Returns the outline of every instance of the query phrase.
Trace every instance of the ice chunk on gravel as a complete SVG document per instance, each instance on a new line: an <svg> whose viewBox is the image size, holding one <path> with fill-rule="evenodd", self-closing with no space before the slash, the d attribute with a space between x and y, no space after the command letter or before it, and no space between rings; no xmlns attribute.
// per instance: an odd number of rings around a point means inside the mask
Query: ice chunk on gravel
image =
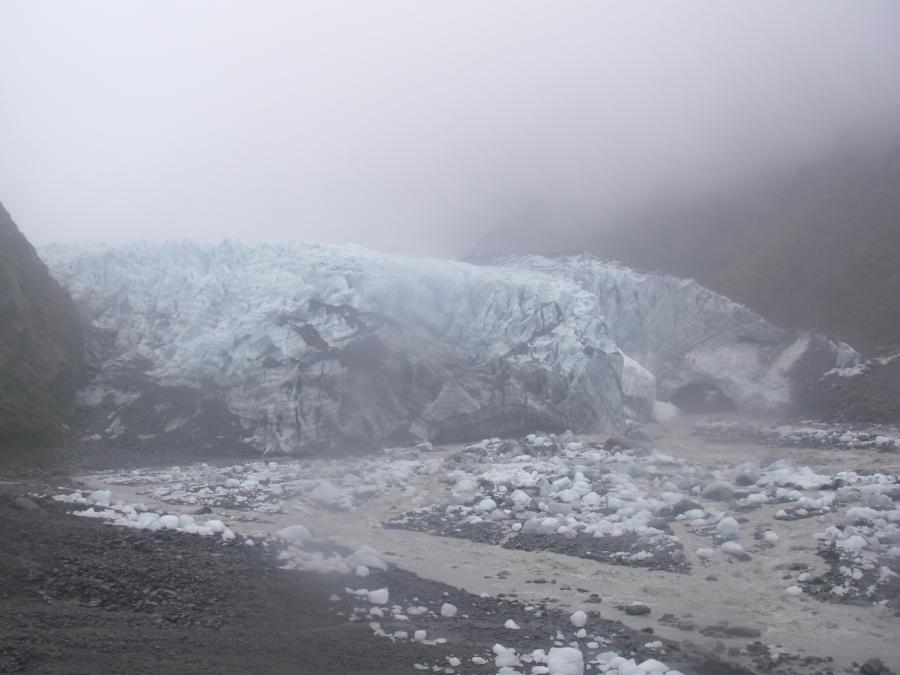
<svg viewBox="0 0 900 675"><path fill-rule="evenodd" d="M444 603L441 607L440 612L443 617L447 618L451 618L456 616L458 610L456 606L450 603Z"/></svg>
<svg viewBox="0 0 900 675"><path fill-rule="evenodd" d="M387 588L381 588L373 591L369 591L367 595L368 601L373 604L386 605L389 599L389 592Z"/></svg>
<svg viewBox="0 0 900 675"><path fill-rule="evenodd" d="M513 619L508 619L504 624L504 628L511 630L520 630L520 628Z"/></svg>
<svg viewBox="0 0 900 675"><path fill-rule="evenodd" d="M322 481L310 492L310 497L315 501L330 507L338 507L347 495L346 493L329 481Z"/></svg>
<svg viewBox="0 0 900 675"><path fill-rule="evenodd" d="M846 550L851 551L859 551L865 548L868 544L867 540L861 536L855 534L837 543L837 545Z"/></svg>
<svg viewBox="0 0 900 675"><path fill-rule="evenodd" d="M736 542L732 541L727 541L720 546L721 550L729 555L737 557L744 555L745 552L743 546Z"/></svg>
<svg viewBox="0 0 900 675"><path fill-rule="evenodd" d="M669 672L669 669L667 665L655 659L649 659L638 664L639 672L651 675L663 675Z"/></svg>
<svg viewBox="0 0 900 675"><path fill-rule="evenodd" d="M161 527L165 529L177 529L179 526L179 520L177 516L171 515L165 515L160 517L158 522L159 522Z"/></svg>
<svg viewBox="0 0 900 675"><path fill-rule="evenodd" d="M108 506L111 502L112 494L110 490L97 490L88 494L88 499L95 504Z"/></svg>
<svg viewBox="0 0 900 675"><path fill-rule="evenodd" d="M477 491L479 486L477 482L468 478L463 478L455 483L452 489L452 493L469 493Z"/></svg>
<svg viewBox="0 0 900 675"><path fill-rule="evenodd" d="M148 527L152 523L156 521L160 518L159 514L152 512L143 512L138 515L137 519L136 524L139 529L143 529Z"/></svg>
<svg viewBox="0 0 900 675"><path fill-rule="evenodd" d="M478 511L486 513L492 511L497 508L497 503L493 499L489 498L485 498L478 503L475 507Z"/></svg>
<svg viewBox="0 0 900 675"><path fill-rule="evenodd" d="M352 567L363 566L378 569L384 571L388 570L388 564L381 557L377 550L370 546L366 545L362 545L348 557L347 561Z"/></svg>
<svg viewBox="0 0 900 675"><path fill-rule="evenodd" d="M719 521L716 526L716 533L720 536L727 539L737 539L739 532L739 525L736 519L727 515Z"/></svg>
<svg viewBox="0 0 900 675"><path fill-rule="evenodd" d="M313 538L310 532L303 524L295 524L284 528L278 531L275 535L279 538L295 545L301 546ZM214 521L210 521L206 524L209 526Z"/></svg>
<svg viewBox="0 0 900 675"><path fill-rule="evenodd" d="M577 628L581 628L585 626L587 622L587 615L583 610L578 610L570 616L570 620L571 624Z"/></svg>
<svg viewBox="0 0 900 675"><path fill-rule="evenodd" d="M560 491L557 496L560 501L564 503L571 503L577 501L581 496L580 492L573 488L569 488Z"/></svg>
<svg viewBox="0 0 900 675"><path fill-rule="evenodd" d="M500 668L513 668L519 665L520 660L515 650L511 648L507 648L498 643L493 646L492 650L495 655L495 667Z"/></svg>
<svg viewBox="0 0 900 675"><path fill-rule="evenodd" d="M549 675L583 675L584 671L584 661L582 653L578 649L571 647L552 647L547 656L547 664Z"/></svg>

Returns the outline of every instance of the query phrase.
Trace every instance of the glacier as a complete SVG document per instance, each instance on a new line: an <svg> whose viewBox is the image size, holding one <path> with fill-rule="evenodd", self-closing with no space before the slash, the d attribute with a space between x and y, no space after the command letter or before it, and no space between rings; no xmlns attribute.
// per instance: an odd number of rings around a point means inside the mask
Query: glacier
<svg viewBox="0 0 900 675"><path fill-rule="evenodd" d="M587 255L548 258L534 255L507 257L485 265L386 254L351 245L282 242L201 244L187 241L114 246L50 245L40 250L52 273L73 295L89 328L93 378L78 394L79 414L86 428L85 441L140 448L176 444L211 453L227 445L281 453L354 450L425 441L445 442L544 431L622 431L628 419L652 419L658 400L676 400L680 391L697 386L713 388L742 411L779 411L791 405L800 380L854 364L859 357L850 347L811 332L780 329L740 305L693 282L664 274L637 271Z"/></svg>

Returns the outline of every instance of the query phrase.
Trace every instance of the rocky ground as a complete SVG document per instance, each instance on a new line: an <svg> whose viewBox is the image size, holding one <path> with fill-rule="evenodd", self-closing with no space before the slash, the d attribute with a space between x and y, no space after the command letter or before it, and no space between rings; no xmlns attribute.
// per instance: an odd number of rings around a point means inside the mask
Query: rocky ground
<svg viewBox="0 0 900 675"><path fill-rule="evenodd" d="M828 375L816 380L802 392L800 399L804 402L800 409L804 415L839 423L873 424L877 423L900 424L900 350L893 348L885 351L884 355L870 359L854 368L834 371Z"/></svg>
<svg viewBox="0 0 900 675"><path fill-rule="evenodd" d="M420 660L439 660L446 649L410 644L399 647L373 636L366 626L346 622L329 603L330 588L340 585L317 574L281 571L256 549L173 532L150 533L121 529L66 515L61 507L43 502L5 497L0 502L0 572L2 576L0 614L0 672L64 673L313 672L410 672L407 664Z"/></svg>
<svg viewBox="0 0 900 675"><path fill-rule="evenodd" d="M434 637L410 641L410 617L381 620L382 634L375 634L347 586L347 577L342 574L280 569L272 551L218 538L192 536L170 530L148 531L111 527L93 519L70 517L62 505L22 495L21 484L6 483L0 502L0 580L0 672L81 673L187 673L192 672L343 673L494 672L498 642L513 650L558 629L571 630L569 616L539 603L526 606L512 598L486 598L396 569L374 570L367 583L391 588L391 603L413 610L416 629ZM654 642L651 631L631 630L619 622L600 618L599 611L586 617L587 630L605 635L604 650L616 649L646 662L664 643ZM666 649L676 660L693 663L693 673L749 672L725 665L719 659L666 642ZM457 617L440 616L445 602L456 608ZM515 634L502 625L508 619L519 627Z"/></svg>
<svg viewBox="0 0 900 675"><path fill-rule="evenodd" d="M1 668L12 672L433 672L568 673L558 659L576 654L586 671L619 675L645 673L887 673L900 668L900 654L891 637L900 626L900 467L894 433L804 426L792 429L732 421L722 424L683 422L630 438L537 435L445 448L424 445L355 458L197 463L76 475L8 476L0 500Z"/></svg>

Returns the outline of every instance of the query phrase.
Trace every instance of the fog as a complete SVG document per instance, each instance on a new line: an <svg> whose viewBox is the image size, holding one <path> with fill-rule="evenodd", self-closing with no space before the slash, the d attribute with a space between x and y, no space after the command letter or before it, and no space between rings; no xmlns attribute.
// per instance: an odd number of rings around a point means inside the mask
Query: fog
<svg viewBox="0 0 900 675"><path fill-rule="evenodd" d="M599 222L671 193L706 192L771 170L807 161L839 145L877 144L895 133L900 114L900 3L873 1L615 3L463 2L62 2L6 0L0 9L4 35L0 45L0 198L32 241L161 239L280 238L350 241L391 250L455 255L530 204L539 204L558 221Z"/></svg>

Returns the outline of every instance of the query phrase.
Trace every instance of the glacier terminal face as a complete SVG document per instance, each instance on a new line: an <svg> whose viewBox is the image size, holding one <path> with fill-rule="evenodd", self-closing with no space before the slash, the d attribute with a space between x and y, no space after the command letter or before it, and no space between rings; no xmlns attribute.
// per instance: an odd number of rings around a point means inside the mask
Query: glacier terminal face
<svg viewBox="0 0 900 675"><path fill-rule="evenodd" d="M78 396L89 441L141 448L177 443L212 453L226 444L248 446L264 452L342 451L416 442L466 440L536 431L620 431L628 417L651 418L657 398L674 400L694 386L713 390L740 409L773 409L790 404L798 363L817 373L848 365L856 353L817 335L779 330L745 308L690 281L636 271L587 256L560 258L519 256L484 265L382 254L354 246L298 243L170 243L109 247L49 246L41 251L56 278L69 289L90 325L96 374Z"/></svg>
<svg viewBox="0 0 900 675"><path fill-rule="evenodd" d="M854 364L860 356L847 345L808 331L788 331L771 324L747 308L688 279L681 279L667 274L643 272L585 255L556 258L537 256L519 256L503 259L501 264L545 274L574 283L594 296L597 313L603 316L611 337L622 351L652 373L657 381L659 399L668 400L693 387L718 391L739 409L755 411L778 411L791 404L793 393L799 383L818 379L826 370L827 363Z"/></svg>

